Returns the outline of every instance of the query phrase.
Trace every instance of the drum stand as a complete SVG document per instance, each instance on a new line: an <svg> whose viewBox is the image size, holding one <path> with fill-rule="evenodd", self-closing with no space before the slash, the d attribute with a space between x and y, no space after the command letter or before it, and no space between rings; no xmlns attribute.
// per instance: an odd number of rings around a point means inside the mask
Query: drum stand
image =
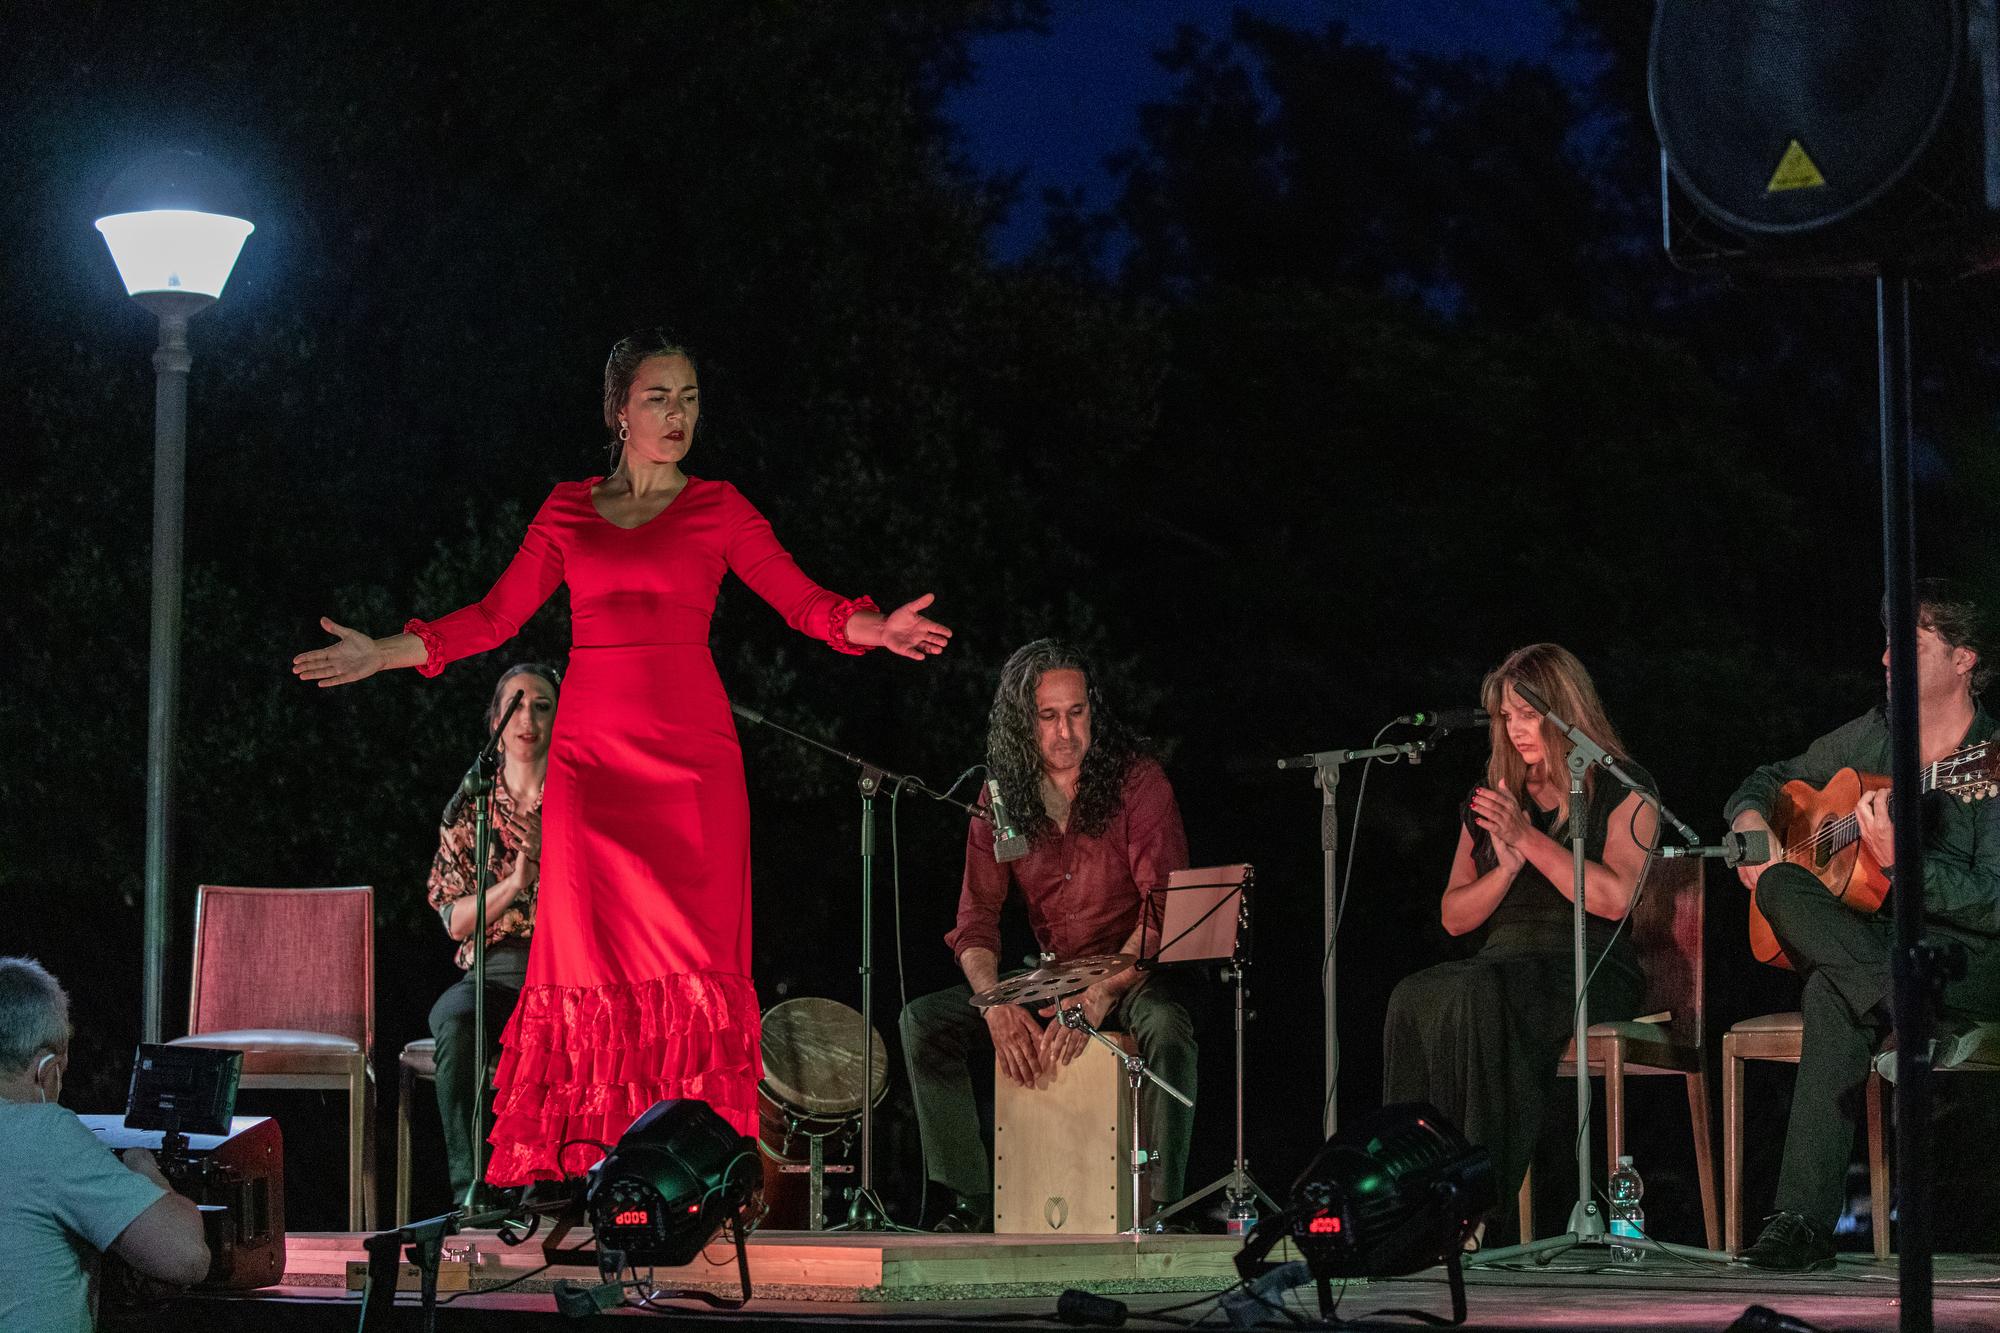
<svg viewBox="0 0 2000 1333"><path fill-rule="evenodd" d="M1133 1235L1144 1234L1146 1227L1142 1205L1144 1201L1143 1183L1150 1169L1152 1156L1144 1149L1141 1118L1141 1093L1144 1082L1150 1081L1189 1108L1193 1108L1193 1100L1151 1070L1141 1054L1126 1052L1123 1047L1087 1021L1080 1005L1060 1009L1058 1019L1066 1028L1080 1032L1104 1045L1118 1057L1126 1070L1131 1106L1132 1141L1131 1148L1132 1227L1126 1234Z"/></svg>
<svg viewBox="0 0 2000 1333"><path fill-rule="evenodd" d="M977 807L933 790L916 777L887 770L867 760L775 723L758 711L732 703L732 712L738 717L769 728L858 768L857 788L861 803L860 842L861 872L860 912L862 933L859 972L861 987L860 1049L864 1067L864 1089L860 1122L859 1175L851 1198L849 1216L840 1229L852 1231L913 1230L893 1224L874 1189L873 1170L872 960L874 923L873 890L876 839L874 797L883 790L919 794L960 807L977 818L987 817Z"/></svg>
<svg viewBox="0 0 2000 1333"><path fill-rule="evenodd" d="M808 1157L806 1172L808 1178L807 1229L813 1233L828 1230L825 1211L827 1163L825 1153L825 1140L838 1134L852 1135L855 1126L851 1122L840 1130L826 1133L814 1133L789 1122L781 1151L790 1153L792 1136L804 1137L807 1141ZM853 1167L839 1167L841 1171L852 1171Z"/></svg>

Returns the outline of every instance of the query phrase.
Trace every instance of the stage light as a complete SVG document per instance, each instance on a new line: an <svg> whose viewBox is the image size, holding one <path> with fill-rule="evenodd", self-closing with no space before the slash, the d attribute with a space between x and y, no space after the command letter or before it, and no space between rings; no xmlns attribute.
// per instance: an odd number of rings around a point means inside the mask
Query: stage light
<svg viewBox="0 0 2000 1333"><path fill-rule="evenodd" d="M1481 1216L1499 1202L1489 1157L1426 1103L1406 1103L1383 1107L1330 1137L1295 1182L1286 1207L1259 1220L1235 1260L1239 1274L1252 1285L1239 1303L1249 1310L1289 1287L1311 1279L1318 1284L1322 1315L1332 1319L1331 1279L1406 1275L1442 1263L1449 1267L1456 1321L1464 1319L1463 1285L1459 1265L1462 1248ZM1296 1265L1272 1265L1264 1258L1279 1241L1288 1239L1303 1259Z"/></svg>
<svg viewBox="0 0 2000 1333"><path fill-rule="evenodd" d="M657 1103L634 1122L595 1171L587 1202L600 1254L600 1268L614 1251L628 1267L678 1267L691 1262L728 1222L735 1221L739 1237L761 1192L761 1172L755 1141L739 1134L703 1101L667 1100Z"/></svg>

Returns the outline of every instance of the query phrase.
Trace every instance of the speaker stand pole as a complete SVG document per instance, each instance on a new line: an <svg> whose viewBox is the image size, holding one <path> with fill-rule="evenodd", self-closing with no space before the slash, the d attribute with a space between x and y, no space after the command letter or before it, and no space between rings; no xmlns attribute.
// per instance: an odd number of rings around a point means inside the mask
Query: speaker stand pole
<svg viewBox="0 0 2000 1333"><path fill-rule="evenodd" d="M1933 1222L1931 1158L1930 1013L1936 961L1922 944L1922 803L1909 797L1892 802L1895 884L1892 894L1896 941L1892 957L1892 1011L1898 1051L1894 1094L1899 1194L1899 1327L1906 1333L1929 1333L1933 1326ZM1910 281L1906 275L1885 268L1877 278L1878 368L1884 564L1889 650L1892 791L1918 792L1919 726L1916 675L1916 605L1911 443Z"/></svg>
<svg viewBox="0 0 2000 1333"><path fill-rule="evenodd" d="M1323 861L1323 887L1324 903L1322 971L1324 1083L1322 1113L1322 1134L1330 1139L1338 1130L1337 1100L1339 1051L1337 1024L1336 947L1338 920L1337 865L1339 841L1338 790L1340 778L1340 761L1316 764L1315 784L1322 792L1321 842Z"/></svg>

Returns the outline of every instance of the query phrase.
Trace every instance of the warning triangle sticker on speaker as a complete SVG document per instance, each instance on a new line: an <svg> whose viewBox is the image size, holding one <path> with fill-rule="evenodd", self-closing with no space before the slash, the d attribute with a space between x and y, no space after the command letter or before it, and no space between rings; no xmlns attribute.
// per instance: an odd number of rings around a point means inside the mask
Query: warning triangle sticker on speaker
<svg viewBox="0 0 2000 1333"><path fill-rule="evenodd" d="M1826 180L1798 140L1792 139L1766 188L1767 194L1826 186Z"/></svg>

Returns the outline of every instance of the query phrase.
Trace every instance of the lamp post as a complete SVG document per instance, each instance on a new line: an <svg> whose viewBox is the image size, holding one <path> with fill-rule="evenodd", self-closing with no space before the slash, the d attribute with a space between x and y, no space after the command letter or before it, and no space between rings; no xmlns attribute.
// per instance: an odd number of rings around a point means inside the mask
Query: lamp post
<svg viewBox="0 0 2000 1333"><path fill-rule="evenodd" d="M227 211L237 191L228 176L194 152L171 151L144 158L120 174L109 187L96 228L104 236L127 292L157 317L154 497L147 756L142 1040L159 1043L162 1032L181 628L186 399L191 357L186 335L190 319L218 299L253 224Z"/></svg>

